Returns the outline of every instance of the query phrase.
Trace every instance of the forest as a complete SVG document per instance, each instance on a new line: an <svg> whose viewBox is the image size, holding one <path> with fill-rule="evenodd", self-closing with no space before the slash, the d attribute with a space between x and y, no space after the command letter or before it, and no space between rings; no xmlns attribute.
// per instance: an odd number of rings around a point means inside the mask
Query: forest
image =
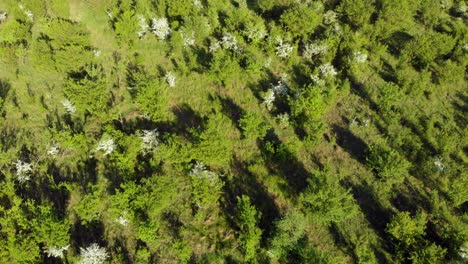
<svg viewBox="0 0 468 264"><path fill-rule="evenodd" d="M100 264L135 263L308 263L313 264L378 263L451 264L468 262L468 1L459 0L0 0L0 263Z"/></svg>

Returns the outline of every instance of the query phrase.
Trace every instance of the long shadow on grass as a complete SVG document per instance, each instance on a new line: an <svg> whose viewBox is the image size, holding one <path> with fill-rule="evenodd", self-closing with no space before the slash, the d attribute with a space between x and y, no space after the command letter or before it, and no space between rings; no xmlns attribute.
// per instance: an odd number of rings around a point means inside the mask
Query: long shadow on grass
<svg viewBox="0 0 468 264"><path fill-rule="evenodd" d="M218 98L221 103L222 109L222 113L224 114L231 119L233 123L239 130L241 129L239 123L240 118L245 114L245 111L230 98L228 97L224 97L218 96Z"/></svg>
<svg viewBox="0 0 468 264"><path fill-rule="evenodd" d="M244 195L246 195L250 197L252 203L261 214L259 226L263 231L263 239L269 237L273 228L273 222L280 216L278 208L274 202L274 198L266 189L264 185L257 180L256 176L249 171L246 163L243 162L234 157L232 164L233 176L225 182L224 191L225 198L222 206L229 219L236 215L235 209L237 204L237 197ZM235 228L237 227L231 220L231 225Z"/></svg>
<svg viewBox="0 0 468 264"><path fill-rule="evenodd" d="M335 124L331 125L332 131L335 135L337 144L347 152L355 159L360 162L364 164L365 162L366 153L368 149L368 145L361 139L355 135L347 129L338 125Z"/></svg>
<svg viewBox="0 0 468 264"><path fill-rule="evenodd" d="M271 174L281 175L288 183L289 187L286 191L294 196L298 195L307 185L307 179L313 175L305 168L303 163L297 159L296 155L289 149L287 145L282 142L272 128L267 134L263 141L259 145L261 151L265 159L265 164Z"/></svg>

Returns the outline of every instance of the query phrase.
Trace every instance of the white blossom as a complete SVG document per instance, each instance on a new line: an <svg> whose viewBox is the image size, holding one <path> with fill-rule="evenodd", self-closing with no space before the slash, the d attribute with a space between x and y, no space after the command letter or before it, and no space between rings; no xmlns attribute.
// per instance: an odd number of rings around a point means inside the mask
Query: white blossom
<svg viewBox="0 0 468 264"><path fill-rule="evenodd" d="M62 101L62 104L65 109L68 113L72 114L76 112L76 107L67 99L66 99Z"/></svg>
<svg viewBox="0 0 468 264"><path fill-rule="evenodd" d="M464 260L468 260L468 242L464 242L464 244L460 247L459 252L460 257Z"/></svg>
<svg viewBox="0 0 468 264"><path fill-rule="evenodd" d="M236 38L232 34L228 33L224 33L222 38L221 41L221 46L226 49L229 49L233 51L240 51L240 47L238 45Z"/></svg>
<svg viewBox="0 0 468 264"><path fill-rule="evenodd" d="M446 167L444 163L443 163L441 158L439 157L435 157L434 162L434 164L437 168L439 172L441 172L445 171Z"/></svg>
<svg viewBox="0 0 468 264"><path fill-rule="evenodd" d="M326 78L328 77L337 75L337 73L334 67L329 63L319 66L319 68L320 72L322 76Z"/></svg>
<svg viewBox="0 0 468 264"><path fill-rule="evenodd" d="M16 175L19 182L22 183L26 182L26 181L30 180L30 174L32 170L32 164L22 161L18 159L15 164L16 170Z"/></svg>
<svg viewBox="0 0 468 264"><path fill-rule="evenodd" d="M59 145L57 143L53 143L49 148L47 151L47 155L49 155L53 157L56 157L58 155L59 151Z"/></svg>
<svg viewBox="0 0 468 264"><path fill-rule="evenodd" d="M209 48L209 52L212 53L213 53L220 49L221 47L220 42L216 40L212 40L214 41L211 41Z"/></svg>
<svg viewBox="0 0 468 264"><path fill-rule="evenodd" d="M194 7L199 8L199 9L203 8L203 6L200 0L193 0L193 3L192 3Z"/></svg>
<svg viewBox="0 0 468 264"><path fill-rule="evenodd" d="M287 95L288 89L284 82L282 81L278 81L277 85L273 85L273 87L272 88L275 93L275 94L284 95L282 96Z"/></svg>
<svg viewBox="0 0 468 264"><path fill-rule="evenodd" d="M7 12L3 11L0 11L0 23L6 20L7 18Z"/></svg>
<svg viewBox="0 0 468 264"><path fill-rule="evenodd" d="M123 216L121 215L114 221L116 222L123 226L126 226L124 227L128 226L129 222L129 220Z"/></svg>
<svg viewBox="0 0 468 264"><path fill-rule="evenodd" d="M184 42L183 47L184 45L184 49L185 48L196 45L195 44L195 39L193 30L190 35L186 34L185 32L181 32L181 35Z"/></svg>
<svg viewBox="0 0 468 264"><path fill-rule="evenodd" d="M363 63L367 61L368 55L359 51L355 52L354 53L354 58L355 62L359 63Z"/></svg>
<svg viewBox="0 0 468 264"><path fill-rule="evenodd" d="M140 38L144 36L148 30L149 27L145 17L142 15L140 14L137 16L139 23L138 22L140 29L137 33Z"/></svg>
<svg viewBox="0 0 468 264"><path fill-rule="evenodd" d="M201 178L205 178L213 180L216 178L216 174L215 173L208 170L207 169L205 165L202 162L196 161L196 163L189 174L193 177Z"/></svg>
<svg viewBox="0 0 468 264"><path fill-rule="evenodd" d="M319 86L321 86L325 85L325 82L322 78L321 80L318 74L314 74L316 75L312 75L310 76L311 78L314 83L315 84Z"/></svg>
<svg viewBox="0 0 468 264"><path fill-rule="evenodd" d="M290 44L286 43L283 43L283 41L281 38L277 38L276 40L276 44L275 51L276 55L281 58L285 58L289 56L293 49L293 48Z"/></svg>
<svg viewBox="0 0 468 264"><path fill-rule="evenodd" d="M466 52L468 52L468 43L465 43L462 47L462 49Z"/></svg>
<svg viewBox="0 0 468 264"><path fill-rule="evenodd" d="M456 11L460 13L465 13L468 9L468 7L465 3L465 1L459 1L456 7Z"/></svg>
<svg viewBox="0 0 468 264"><path fill-rule="evenodd" d="M97 49L93 49L93 52L94 56L99 57L101 55L101 51Z"/></svg>
<svg viewBox="0 0 468 264"><path fill-rule="evenodd" d="M327 53L328 49L328 45L324 44L314 43L309 43L305 45L303 53L303 57L306 59L310 59L315 56L320 55L324 55Z"/></svg>
<svg viewBox="0 0 468 264"><path fill-rule="evenodd" d="M25 7L21 4L18 5L19 7L24 13L28 18L28 20L32 22L34 18L34 15L31 10L25 9Z"/></svg>
<svg viewBox="0 0 468 264"><path fill-rule="evenodd" d="M105 248L99 246L95 243L92 244L86 248L80 248L82 260L78 263L83 264L101 264L105 262L109 256Z"/></svg>
<svg viewBox="0 0 468 264"><path fill-rule="evenodd" d="M143 130L142 132L143 134L139 137L142 141L141 146L144 151L149 151L154 149L159 145L159 141L158 139L159 133L156 128L153 130Z"/></svg>
<svg viewBox="0 0 468 264"><path fill-rule="evenodd" d="M68 246L58 247L52 247L48 248L44 251L47 255L49 257L54 257L63 259L64 257L64 251L67 251L70 246L71 245L66 245Z"/></svg>
<svg viewBox="0 0 468 264"><path fill-rule="evenodd" d="M165 77L164 77L170 87L174 87L175 86L175 82L176 78L174 74L170 71L166 73Z"/></svg>
<svg viewBox="0 0 468 264"><path fill-rule="evenodd" d="M264 68L270 68L272 62L272 58L270 57L269 57L264 64Z"/></svg>
<svg viewBox="0 0 468 264"><path fill-rule="evenodd" d="M330 25L336 22L337 17L337 13L333 12L335 11L330 10L328 11L324 14L324 23L328 25Z"/></svg>
<svg viewBox="0 0 468 264"><path fill-rule="evenodd" d="M289 126L289 118L290 118L288 113L282 113L277 116L278 121L281 127L284 128Z"/></svg>
<svg viewBox="0 0 468 264"><path fill-rule="evenodd" d="M247 26L246 33L248 38L253 41L257 41L263 39L267 36L267 32L263 29L255 28L251 26Z"/></svg>
<svg viewBox="0 0 468 264"><path fill-rule="evenodd" d="M113 19L113 15L111 11L109 10L107 10L105 11L109 19Z"/></svg>
<svg viewBox="0 0 468 264"><path fill-rule="evenodd" d="M104 151L104 156L111 154L114 150L116 146L114 141L111 137L110 139L102 140L101 140L96 148L96 152L101 150Z"/></svg>
<svg viewBox="0 0 468 264"><path fill-rule="evenodd" d="M161 18L152 18L152 23L151 30L152 28L152 33L155 34L158 39L163 40L167 39L167 37L171 34L171 30L169 26L167 18L163 17Z"/></svg>
<svg viewBox="0 0 468 264"><path fill-rule="evenodd" d="M274 101L275 101L275 93L273 89L269 89L267 93L264 97L263 100L263 104L265 104L266 108L270 111L272 110Z"/></svg>

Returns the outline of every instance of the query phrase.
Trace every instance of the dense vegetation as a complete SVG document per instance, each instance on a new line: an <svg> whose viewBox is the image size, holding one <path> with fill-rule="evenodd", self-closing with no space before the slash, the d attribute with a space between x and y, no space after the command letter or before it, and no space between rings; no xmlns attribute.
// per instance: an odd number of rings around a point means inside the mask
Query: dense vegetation
<svg viewBox="0 0 468 264"><path fill-rule="evenodd" d="M112 0L0 0L0 263L468 263L468 129L468 96L467 77L468 50L467 3L462 0Z"/></svg>

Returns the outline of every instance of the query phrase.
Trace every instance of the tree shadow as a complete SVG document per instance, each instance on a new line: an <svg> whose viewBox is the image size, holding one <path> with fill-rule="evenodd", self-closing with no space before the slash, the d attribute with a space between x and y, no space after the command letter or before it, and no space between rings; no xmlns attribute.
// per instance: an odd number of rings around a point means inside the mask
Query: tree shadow
<svg viewBox="0 0 468 264"><path fill-rule="evenodd" d="M232 168L234 175L225 182L224 191L225 198L222 204L223 209L232 227L237 229L238 228L234 222L233 216L236 216L237 197L244 195L248 195L252 203L261 214L259 226L263 231L262 237L263 239L263 243L266 243L266 238L269 237L274 228L273 223L280 215L279 211L274 201L274 197L269 193L264 185L258 181L254 174L249 171L246 163L234 157L232 163Z"/></svg>
<svg viewBox="0 0 468 264"><path fill-rule="evenodd" d="M352 133L352 132L345 128L336 124L331 124L332 131L335 136L337 144L351 155L355 159L363 164L366 162L366 153L369 147L363 140Z"/></svg>
<svg viewBox="0 0 468 264"><path fill-rule="evenodd" d="M245 114L245 111L238 105L229 97L222 97L218 95L217 97L221 104L222 109L222 113L232 120L233 124L240 130L241 130L239 123L240 118Z"/></svg>
<svg viewBox="0 0 468 264"><path fill-rule="evenodd" d="M193 134L192 130L195 129L200 131L204 130L207 121L206 118L202 118L199 113L195 112L192 107L185 103L184 104L175 106L171 109L174 114L177 120L173 123L173 129L176 133L184 136L188 141L194 142L196 139Z"/></svg>
<svg viewBox="0 0 468 264"><path fill-rule="evenodd" d="M390 220L392 213L391 211L383 207L378 201L379 199L374 192L372 187L366 183L356 184L350 181L346 181L342 183L346 188L350 188L353 196L356 201L359 205L366 218L371 225L371 226L384 241L386 240L386 235L384 231L386 227L386 225ZM388 246L385 242L384 244Z"/></svg>
<svg viewBox="0 0 468 264"><path fill-rule="evenodd" d="M11 88L11 84L8 82L4 80L0 80L0 98L3 99L4 102L6 97L7 97L8 93L9 92Z"/></svg>
<svg viewBox="0 0 468 264"><path fill-rule="evenodd" d="M285 179L288 183L288 189L283 191L290 193L294 196L299 194L307 185L307 178L310 178L312 175L304 166L302 162L298 160L295 154L291 152L287 145L282 143L278 136L276 134L273 129L270 129L262 142L259 142L259 147L265 159L265 163L270 173L279 175Z"/></svg>

